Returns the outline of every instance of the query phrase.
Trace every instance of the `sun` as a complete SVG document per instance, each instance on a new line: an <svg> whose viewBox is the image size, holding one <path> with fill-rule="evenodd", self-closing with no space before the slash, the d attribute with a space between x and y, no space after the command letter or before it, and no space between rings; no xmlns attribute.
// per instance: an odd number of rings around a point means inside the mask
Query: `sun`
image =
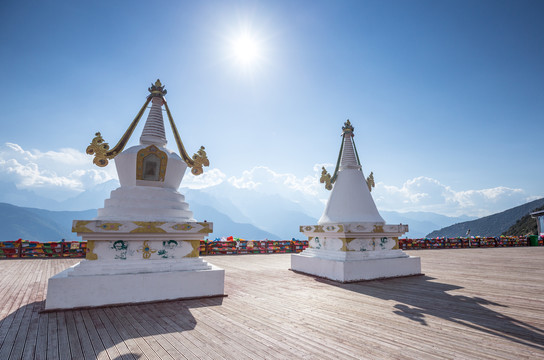
<svg viewBox="0 0 544 360"><path fill-rule="evenodd" d="M258 40L253 36L247 33L242 33L236 38L232 41L232 52L234 57L236 61L242 65L247 66L253 65L257 61L260 56L260 50Z"/></svg>
<svg viewBox="0 0 544 360"><path fill-rule="evenodd" d="M245 72L254 73L263 65L264 59L264 48L262 39L259 37L257 32L252 31L248 27L233 34L228 38L229 56L231 60L241 71Z"/></svg>

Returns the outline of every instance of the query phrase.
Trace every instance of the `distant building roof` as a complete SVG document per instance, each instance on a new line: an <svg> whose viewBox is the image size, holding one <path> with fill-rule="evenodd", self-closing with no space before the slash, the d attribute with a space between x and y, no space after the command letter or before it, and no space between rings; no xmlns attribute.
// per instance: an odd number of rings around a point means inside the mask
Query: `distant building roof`
<svg viewBox="0 0 544 360"><path fill-rule="evenodd" d="M540 210L542 211L537 211L529 214L533 217L537 217L544 216L544 210Z"/></svg>

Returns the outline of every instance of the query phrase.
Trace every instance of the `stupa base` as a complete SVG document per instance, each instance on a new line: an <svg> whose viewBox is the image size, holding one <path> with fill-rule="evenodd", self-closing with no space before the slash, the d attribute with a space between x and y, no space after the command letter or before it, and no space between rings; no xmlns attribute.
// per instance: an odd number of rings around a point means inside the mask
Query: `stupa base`
<svg viewBox="0 0 544 360"><path fill-rule="evenodd" d="M371 258L355 260L337 260L301 254L293 254L291 257L291 269L298 272L325 278L343 283L367 280L408 276L421 274L421 267L420 258L411 256L390 258Z"/></svg>
<svg viewBox="0 0 544 360"><path fill-rule="evenodd" d="M97 274L83 275L78 273L78 268L82 263L78 263L72 267L63 271L49 279L45 306L45 310L55 310L94 307L121 304L126 304L203 297L224 296L224 270L208 263L207 269L131 273Z"/></svg>

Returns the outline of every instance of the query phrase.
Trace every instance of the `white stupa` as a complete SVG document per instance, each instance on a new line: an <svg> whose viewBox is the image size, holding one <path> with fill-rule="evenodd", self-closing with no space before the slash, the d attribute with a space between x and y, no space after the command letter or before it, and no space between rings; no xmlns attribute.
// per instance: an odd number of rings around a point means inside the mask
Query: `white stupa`
<svg viewBox="0 0 544 360"><path fill-rule="evenodd" d="M111 151L98 132L86 152L95 156L94 163L100 166L106 166L109 159L115 158L120 185L105 202L104 208L98 209L98 216L92 220L74 220L72 230L88 242L86 259L49 279L45 310L74 308L211 296L222 296L224 292L224 271L199 258L200 240L212 232L213 224L209 222L196 222L183 195L177 191L188 165L194 175L199 175L209 163L203 147L193 157L189 157L184 148L164 97L166 91L158 79L149 89L150 93L146 102L115 148ZM151 108L138 145L122 151L150 102ZM163 105L166 109L181 157L167 148L162 111Z"/></svg>
<svg viewBox="0 0 544 360"><path fill-rule="evenodd" d="M398 248L398 237L408 231L408 225L387 225L379 213L370 193L371 188L365 179L353 139L353 127L348 120L343 127L342 144L336 170L332 177L323 169L321 181L326 183L326 188L332 190L323 214L316 225L305 225L300 227L300 231L309 237L309 247L302 252L291 256L291 269L297 271L342 282L348 282L381 278L396 277L421 274L420 257L409 256Z"/></svg>

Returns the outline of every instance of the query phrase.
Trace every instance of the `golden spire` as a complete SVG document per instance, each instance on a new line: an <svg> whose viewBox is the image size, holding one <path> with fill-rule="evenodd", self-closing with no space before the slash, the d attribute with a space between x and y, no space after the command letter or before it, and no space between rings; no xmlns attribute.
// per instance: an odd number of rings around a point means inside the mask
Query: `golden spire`
<svg viewBox="0 0 544 360"><path fill-rule="evenodd" d="M164 97L162 96L166 95L167 91L161 83L159 79L157 79L157 81L148 88L148 90L150 93L151 94L147 97L158 97L156 96Z"/></svg>
<svg viewBox="0 0 544 360"><path fill-rule="evenodd" d="M357 165L360 169L360 163L356 148L354 143L351 139L354 135L354 128L349 119L347 120L342 128L342 141L335 170L332 177L323 166L320 181L321 183L325 183L325 188L331 191L332 186L335 182L340 169L340 165L347 166L353 166Z"/></svg>
<svg viewBox="0 0 544 360"><path fill-rule="evenodd" d="M146 101L133 121L125 133L114 148L110 150L108 142L106 143L99 132L97 132L91 143L87 148L86 152L90 155L94 155L93 163L98 166L103 167L107 165L109 160L113 159L117 155L122 152L148 105L154 97L160 97L166 110L178 149L182 158L191 169L192 175L199 175L203 173L203 166L209 166L209 161L204 147L203 146L190 158L184 147L164 96L167 92L165 88L158 78L157 81L148 88L150 95L148 95Z"/></svg>
<svg viewBox="0 0 544 360"><path fill-rule="evenodd" d="M351 124L349 118L344 124L343 128L342 126L343 133L347 133L348 132L353 133L354 129L354 128Z"/></svg>

